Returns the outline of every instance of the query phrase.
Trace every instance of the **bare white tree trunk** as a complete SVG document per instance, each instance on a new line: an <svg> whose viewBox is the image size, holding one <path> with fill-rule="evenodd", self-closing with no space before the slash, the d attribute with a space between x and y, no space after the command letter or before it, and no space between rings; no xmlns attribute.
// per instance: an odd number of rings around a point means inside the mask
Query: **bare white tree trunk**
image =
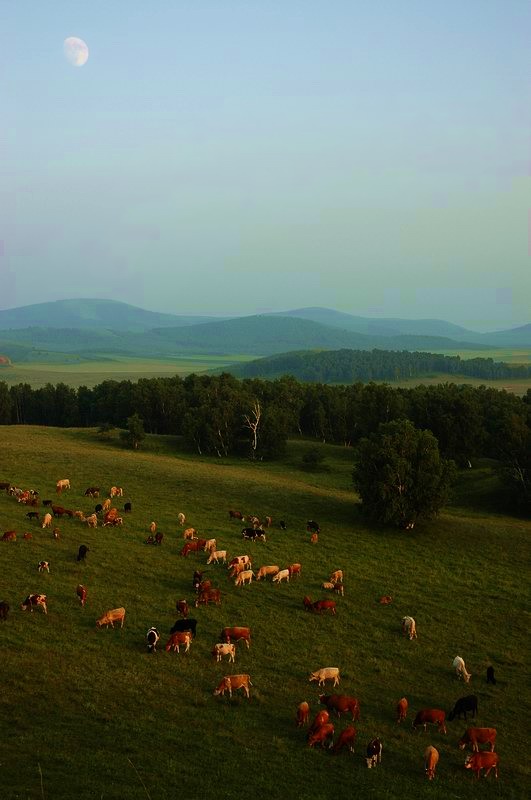
<svg viewBox="0 0 531 800"><path fill-rule="evenodd" d="M252 432L251 447L253 459L256 455L258 431L261 417L261 407L258 401L255 400L251 411L251 415L244 415L244 425Z"/></svg>

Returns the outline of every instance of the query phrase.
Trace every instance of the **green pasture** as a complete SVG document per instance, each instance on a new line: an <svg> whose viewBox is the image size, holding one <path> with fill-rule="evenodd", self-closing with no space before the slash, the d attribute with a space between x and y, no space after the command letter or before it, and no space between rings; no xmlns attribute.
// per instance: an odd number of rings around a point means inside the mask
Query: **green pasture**
<svg viewBox="0 0 531 800"><path fill-rule="evenodd" d="M484 358L484 359L491 358L497 362L503 362L515 365L529 365L531 362L531 348L523 348L505 347L503 348L497 348L473 350L447 349L439 349L430 350L430 352L442 354L448 356L459 356L463 359Z"/></svg>
<svg viewBox="0 0 531 800"><path fill-rule="evenodd" d="M262 797L267 799L448 798L528 798L529 790L528 636L529 632L529 521L502 514L496 506L497 482L487 461L460 475L455 500L441 517L410 532L377 529L362 521L350 481L352 450L325 445L325 471L308 474L299 466L308 442L291 442L285 462L270 464L201 458L182 452L178 439L149 436L142 452L124 451L117 440L100 441L93 430L0 427L0 478L53 498L56 480L69 477L73 489L60 497L62 505L90 512L95 504L82 496L86 487L121 485L133 507L122 527L89 529L76 519L59 520L60 540L24 517L28 509L0 493L0 531L17 530L16 543L0 542L0 598L12 606L7 621L0 623L0 651L2 659L0 790L1 800L141 800ZM182 532L176 521L180 510L204 538L214 537L231 556L250 553L254 565L302 563L302 578L279 586L263 581L236 590L222 565L208 567L208 576L222 591L222 605L194 608L199 630L188 655L164 652L177 599L192 601L191 574L207 562L204 553L181 558ZM312 718L319 709L317 685L308 683L309 671L326 666L340 666L342 677L338 692L359 697L361 709L355 755L307 748L305 731L295 727L296 706L303 700L310 702ZM448 723L448 734L413 732L411 723L417 710L428 707L450 710L457 698L474 692L479 698L478 726L497 727L501 777L478 781L464 767L465 755L456 744L467 726L463 720ZM252 627L251 649L238 645L235 665L216 664L209 655L223 626L242 624ZM303 597L331 597L319 587L337 567L345 572L345 597L337 597L337 616L315 616L303 610ZM240 523L229 519L230 508L274 518L266 543L243 543ZM252 697L213 697L213 689L224 674L250 673ZM123 605L127 609L124 629L95 629L95 620L103 611ZM20 603L30 591L48 595L49 615L20 611ZM377 769L367 770L364 758L366 743L376 735L383 740L383 762ZM428 783L423 771L423 753L429 743L440 750L436 779ZM462 655L472 676L470 685L460 683L450 667L455 655ZM401 637L400 620L406 613L415 617L419 638L411 642ZM162 632L159 653L148 655L144 634L153 624ZM393 709L404 694L411 705L406 723L397 726ZM152 519L165 536L160 548L144 544ZM304 525L309 518L320 522L319 543L312 545ZM88 588L87 606L81 608L74 592L80 582ZM497 686L486 685L485 670L490 663L496 669ZM90 546L86 564L75 561L81 543ZM50 575L36 571L40 559L51 561ZM383 607L376 601L383 593L393 595L394 604ZM334 719L336 734L352 721ZM279 519L287 520L287 531L277 528Z"/></svg>

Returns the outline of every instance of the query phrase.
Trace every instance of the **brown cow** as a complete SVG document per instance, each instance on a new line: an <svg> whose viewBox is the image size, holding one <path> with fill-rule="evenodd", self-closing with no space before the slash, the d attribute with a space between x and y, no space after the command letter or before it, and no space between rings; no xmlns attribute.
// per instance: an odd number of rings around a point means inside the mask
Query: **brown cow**
<svg viewBox="0 0 531 800"><path fill-rule="evenodd" d="M186 540L193 540L197 538L196 533L197 535L197 531L195 528L191 527L186 529L183 532L183 539Z"/></svg>
<svg viewBox="0 0 531 800"><path fill-rule="evenodd" d="M3 534L1 541L16 541L17 537L15 531L8 531Z"/></svg>
<svg viewBox="0 0 531 800"><path fill-rule="evenodd" d="M229 643L233 641L237 642L243 640L249 650L251 639L251 631L249 627L226 627L222 629L220 637L221 641Z"/></svg>
<svg viewBox="0 0 531 800"><path fill-rule="evenodd" d="M82 585L78 585L76 589L76 595L79 597L82 608L83 607L85 606L87 592L86 588Z"/></svg>
<svg viewBox="0 0 531 800"><path fill-rule="evenodd" d="M168 641L165 646L165 650L168 652L172 649L178 653L180 653L180 646L185 644L185 653L188 653L190 648L193 635L191 631L177 631L172 633Z"/></svg>
<svg viewBox="0 0 531 800"><path fill-rule="evenodd" d="M303 600L303 604L307 610L310 610L320 614L324 611L330 611L332 615L336 615L336 602L332 600L320 600L313 602L311 600L307 595Z"/></svg>
<svg viewBox="0 0 531 800"><path fill-rule="evenodd" d="M326 723L329 722L330 716L328 711L322 710L317 713L309 729L308 733L308 737Z"/></svg>
<svg viewBox="0 0 531 800"><path fill-rule="evenodd" d="M426 724L436 724L440 733L447 733L445 722L445 718L446 716L444 711L437 709L423 709L417 713L412 725L415 729L421 725L424 727L424 731L426 731Z"/></svg>
<svg viewBox="0 0 531 800"><path fill-rule="evenodd" d="M200 592L195 602L195 607L199 607L200 604L208 605L210 603L221 604L221 593L220 589L216 588L212 588Z"/></svg>
<svg viewBox="0 0 531 800"><path fill-rule="evenodd" d="M430 745L426 749L424 755L424 768L427 776L429 780L433 779L435 775L435 771L439 758L439 754L436 748Z"/></svg>
<svg viewBox="0 0 531 800"><path fill-rule="evenodd" d="M405 720L407 715L408 709L408 701L406 697L402 697L398 702L396 707L397 717L397 724Z"/></svg>
<svg viewBox="0 0 531 800"><path fill-rule="evenodd" d="M326 723L309 736L308 741L309 748L319 744L323 747L328 739L329 741L328 747L331 748L333 744L334 728L333 723Z"/></svg>
<svg viewBox="0 0 531 800"><path fill-rule="evenodd" d="M121 607L115 609L109 610L96 620L96 626L99 627L111 625L112 628L114 628L114 622L120 621L120 627L123 628L124 621L125 617L125 608Z"/></svg>
<svg viewBox="0 0 531 800"><path fill-rule="evenodd" d="M360 707L358 699L345 695L331 694L333 695L320 695L319 700L321 704L325 705L329 712L334 710L339 718L342 713L348 713L350 712L354 721L358 721L360 716Z"/></svg>
<svg viewBox="0 0 531 800"><path fill-rule="evenodd" d="M299 705L297 709L297 727L301 727L308 724L309 718L310 709L309 705L306 701L302 701Z"/></svg>
<svg viewBox="0 0 531 800"><path fill-rule="evenodd" d="M225 676L213 693L215 696L219 695L224 696L226 690L229 692L229 697L232 698L232 690L242 688L247 698L250 697L249 687L253 685L248 674L235 675Z"/></svg>
<svg viewBox="0 0 531 800"><path fill-rule="evenodd" d="M345 747L347 747L351 753L354 753L354 743L357 732L356 728L353 726L347 726L340 734L332 749L333 754L337 754Z"/></svg>
<svg viewBox="0 0 531 800"><path fill-rule="evenodd" d="M244 521L245 519L242 513L238 511L230 510L229 511L229 517L232 519L237 519L241 521Z"/></svg>
<svg viewBox="0 0 531 800"><path fill-rule="evenodd" d="M188 604L186 600L186 599L182 600L177 601L176 606L176 611L181 614L184 618L188 618L189 608Z"/></svg>
<svg viewBox="0 0 531 800"><path fill-rule="evenodd" d="M479 744L489 744L491 753L495 750L495 745L497 733L497 730L493 728L468 728L459 741L458 745L460 749L465 749L467 745L470 745L473 752L479 752Z"/></svg>
<svg viewBox="0 0 531 800"><path fill-rule="evenodd" d="M477 752L468 756L465 765L465 769L471 769L475 772L477 779L479 779L481 770L484 769L485 773L484 777L488 777L491 770L494 769L495 777L498 778L498 769L499 757L497 753L489 752Z"/></svg>
<svg viewBox="0 0 531 800"><path fill-rule="evenodd" d="M46 595L42 594L29 594L21 605L21 609L25 611L29 608L30 612L32 612L34 607L41 607L46 615L47 613L47 599Z"/></svg>

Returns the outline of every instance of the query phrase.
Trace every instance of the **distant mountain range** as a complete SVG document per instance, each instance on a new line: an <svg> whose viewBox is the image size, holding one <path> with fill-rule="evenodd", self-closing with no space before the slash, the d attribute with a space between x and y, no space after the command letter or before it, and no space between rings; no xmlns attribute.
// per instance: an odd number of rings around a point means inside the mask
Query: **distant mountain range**
<svg viewBox="0 0 531 800"><path fill-rule="evenodd" d="M495 347L531 347L531 325L505 331L482 334L439 320L374 319L355 316L323 308L296 309L289 312L232 318L224 318L160 314L112 300L65 300L0 311L0 353L16 361L47 360L51 354L76 354L81 360L124 355L148 358L177 357L184 354L241 354L266 356L297 350L379 349L392 350L480 350Z"/></svg>

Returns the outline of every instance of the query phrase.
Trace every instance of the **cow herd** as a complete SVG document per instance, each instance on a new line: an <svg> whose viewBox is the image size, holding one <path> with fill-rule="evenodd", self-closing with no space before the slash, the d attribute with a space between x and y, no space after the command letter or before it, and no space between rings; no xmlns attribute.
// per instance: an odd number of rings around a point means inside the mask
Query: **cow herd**
<svg viewBox="0 0 531 800"><path fill-rule="evenodd" d="M327 748L336 755L346 750L353 753L357 731L353 724L340 731L335 741L334 719L348 714L354 723L360 719L360 704L357 698L342 694L321 694L318 701L323 707L310 724L310 705L306 700L298 704L296 720L298 727L310 726L306 737L308 748ZM254 572L250 555L236 556L229 560L227 549L220 549L216 540L198 537L196 528L187 528L183 533L184 544L180 552L181 557L206 554L206 565L223 563L237 588L269 578L274 583L289 582L301 574L302 564L294 563L282 568L277 564L263 565ZM51 508L40 520L39 511L27 512L26 519L35 521L44 529L50 527L53 517L74 518L92 527L122 524L124 519L111 504L111 499L124 496L122 487L111 486L108 499L89 515L44 501L43 506ZM459 741L459 748L471 747L472 753L464 764L479 777L483 769L486 776L493 770L498 778L498 756L495 752L496 728L468 728ZM197 620L188 617L190 607L187 600L178 600L175 609L181 616L172 627L164 647L166 652L189 652L196 634ZM230 664L235 663L238 642L243 642L249 650L251 642L251 628L242 626L223 628L211 652L212 657L219 664L225 657ZM203 572L195 570L192 583L196 593L195 608L222 603L222 591L204 578ZM252 683L250 674L226 674L213 690L214 697L240 691L250 700ZM442 709L419 709L412 723L414 730L434 725L440 734L446 734L446 714ZM252 515L246 518L250 524L241 531L242 539L251 543L266 542L266 530L273 524L270 516L265 517L263 522ZM447 721L471 714L474 719L478 712L478 702L475 694L458 699ZM334 689L340 682L340 667L321 667L310 673L309 682L316 682L321 688L330 680ZM310 613L336 615L337 600L321 599L314 601L305 595L301 606ZM124 606L104 611L96 621L96 627L123 627L126 614ZM24 505L39 506L38 493L34 490L21 490L6 483L0 486ZM378 736L369 741L366 751L366 762L369 769L382 762L383 743ZM424 752L424 771L429 780L434 779L440 756L434 745L429 745ZM344 596L343 570L336 570L320 586L324 589L333 591L340 597ZM47 615L47 596L41 593L30 593L21 604L22 611L40 608ZM402 634L410 640L417 639L416 621L410 615L401 619ZM155 655L161 635L158 629L151 625L146 634L147 651ZM458 677L468 684L471 678L462 656L456 656L451 664ZM407 718L409 703L404 696L396 705L397 723L402 723ZM147 544L162 544L162 534L157 533L157 522L151 522ZM305 524L313 544L317 543L321 528L313 519ZM86 605L87 588L80 584L75 591L82 607ZM71 489L69 479L60 479L56 485L57 495ZM100 497L100 487L88 487L83 496L93 499ZM6 621L10 604L5 600L0 603L0 620ZM89 548L84 544L79 547L77 561L85 560ZM50 572L50 561L40 560L37 572ZM246 521L242 513L231 509L229 516L231 520ZM16 541L16 531L7 531L2 537L3 541ZM487 682L495 686L494 670L490 666L487 671ZM181 512L178 516L178 525L185 525L185 515ZM393 598L386 596L378 601L383 604L391 603ZM131 513L131 503L126 502L123 513ZM481 750L479 745L488 745L489 751ZM279 530L287 530L283 520Z"/></svg>

